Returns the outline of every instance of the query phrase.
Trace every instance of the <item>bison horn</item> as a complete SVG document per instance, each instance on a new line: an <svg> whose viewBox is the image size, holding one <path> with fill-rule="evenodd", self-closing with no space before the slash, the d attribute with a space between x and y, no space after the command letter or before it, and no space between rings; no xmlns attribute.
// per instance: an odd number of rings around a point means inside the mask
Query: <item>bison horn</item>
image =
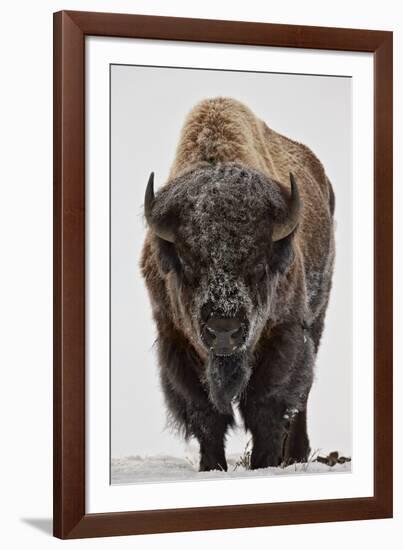
<svg viewBox="0 0 403 550"><path fill-rule="evenodd" d="M172 243L175 241L173 232L166 227L164 227L160 224L156 224L152 219L152 210L155 202L154 187L154 171L150 174L145 194L144 207L145 217L147 222L149 226L159 238Z"/></svg>
<svg viewBox="0 0 403 550"><path fill-rule="evenodd" d="M290 198L288 202L288 213L287 218L285 222L281 223L274 224L272 238L273 242L278 241L285 238L291 234L297 226L299 222L300 213L301 207L301 203L300 199L297 185L294 177L292 173L290 173L291 190L291 194Z"/></svg>

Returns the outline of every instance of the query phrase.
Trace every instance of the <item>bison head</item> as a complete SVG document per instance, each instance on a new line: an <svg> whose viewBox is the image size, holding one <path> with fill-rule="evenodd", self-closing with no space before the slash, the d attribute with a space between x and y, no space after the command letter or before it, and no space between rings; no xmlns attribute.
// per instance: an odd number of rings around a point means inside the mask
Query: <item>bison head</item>
<svg viewBox="0 0 403 550"><path fill-rule="evenodd" d="M248 381L252 369L254 348L274 308L279 274L285 273L293 258L292 237L299 220L300 204L297 186L291 174L291 192L285 191L282 187L259 172L234 164L224 164L194 169L172 180L154 196L154 174L150 176L145 196L145 216L156 240L157 261L161 275L165 280L174 319L206 360L204 380L212 402L220 412L228 412L232 400L242 392Z"/></svg>

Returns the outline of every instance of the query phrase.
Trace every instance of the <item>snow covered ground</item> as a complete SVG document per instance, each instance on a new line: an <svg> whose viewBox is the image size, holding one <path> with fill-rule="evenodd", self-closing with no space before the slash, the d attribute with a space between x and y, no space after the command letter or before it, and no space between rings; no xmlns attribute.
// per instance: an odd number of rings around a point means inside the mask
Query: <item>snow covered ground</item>
<svg viewBox="0 0 403 550"><path fill-rule="evenodd" d="M305 464L297 464L282 468L273 467L250 471L239 465L240 454L227 456L228 472L215 471L209 472L198 472L198 454L194 452L184 458L180 458L167 455L160 455L143 457L139 456L133 456L122 458L113 458L111 465L111 478L112 484L129 484L143 482L155 482L179 480L193 480L225 478L252 477L282 475L321 474L326 473L351 472L351 463L337 464L333 467L313 461Z"/></svg>

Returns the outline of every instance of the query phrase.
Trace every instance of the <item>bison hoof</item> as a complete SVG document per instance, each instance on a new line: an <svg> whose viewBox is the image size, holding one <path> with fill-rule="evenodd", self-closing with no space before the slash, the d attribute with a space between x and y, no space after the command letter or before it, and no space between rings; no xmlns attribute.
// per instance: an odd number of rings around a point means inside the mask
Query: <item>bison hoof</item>
<svg viewBox="0 0 403 550"><path fill-rule="evenodd" d="M217 470L220 471L227 471L227 463L225 459L224 460L216 461L209 461L201 459L199 469L200 472Z"/></svg>
<svg viewBox="0 0 403 550"><path fill-rule="evenodd" d="M271 467L277 467L281 465L281 457L279 456L270 455L266 454L258 456L254 456L252 452L250 467L251 471L252 470Z"/></svg>

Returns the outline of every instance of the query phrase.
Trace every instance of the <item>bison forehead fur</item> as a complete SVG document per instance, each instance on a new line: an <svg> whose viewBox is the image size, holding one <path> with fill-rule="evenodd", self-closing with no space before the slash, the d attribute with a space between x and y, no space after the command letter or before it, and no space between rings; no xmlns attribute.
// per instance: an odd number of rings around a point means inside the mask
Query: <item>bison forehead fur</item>
<svg viewBox="0 0 403 550"><path fill-rule="evenodd" d="M256 171L231 163L197 168L174 180L157 195L153 216L156 223L171 219L175 220L175 249L184 263L196 271L198 284L192 281L193 307L188 307L196 320L200 315L200 311L204 303L213 301L215 310L225 317L234 317L241 307L251 313L252 309L257 310L254 288L248 288L247 278L257 261L267 261L274 277L275 259L270 240L271 225L272 221L281 221L286 216L286 204L280 187ZM174 302L178 292L175 288L175 296L171 297ZM267 289L263 299L269 295ZM285 247L287 243L282 243L281 248Z"/></svg>
<svg viewBox="0 0 403 550"><path fill-rule="evenodd" d="M171 419L186 435L198 438L201 454L200 469L226 468L224 445L226 431L233 421L231 401L237 400L246 427L253 435L252 468L275 465L284 460L305 460L310 449L306 429L306 404L313 377L313 367L321 336L330 291L334 257L333 215L334 193L321 163L308 148L273 131L244 105L230 98L217 98L199 103L186 119L169 179L152 200L148 191L147 215L150 226L144 246L141 265L150 297L158 333L158 350L162 386ZM287 232L279 233L277 228L290 226L290 173L294 174L300 198L297 223ZM217 341L233 344L229 354L219 352Z"/></svg>

